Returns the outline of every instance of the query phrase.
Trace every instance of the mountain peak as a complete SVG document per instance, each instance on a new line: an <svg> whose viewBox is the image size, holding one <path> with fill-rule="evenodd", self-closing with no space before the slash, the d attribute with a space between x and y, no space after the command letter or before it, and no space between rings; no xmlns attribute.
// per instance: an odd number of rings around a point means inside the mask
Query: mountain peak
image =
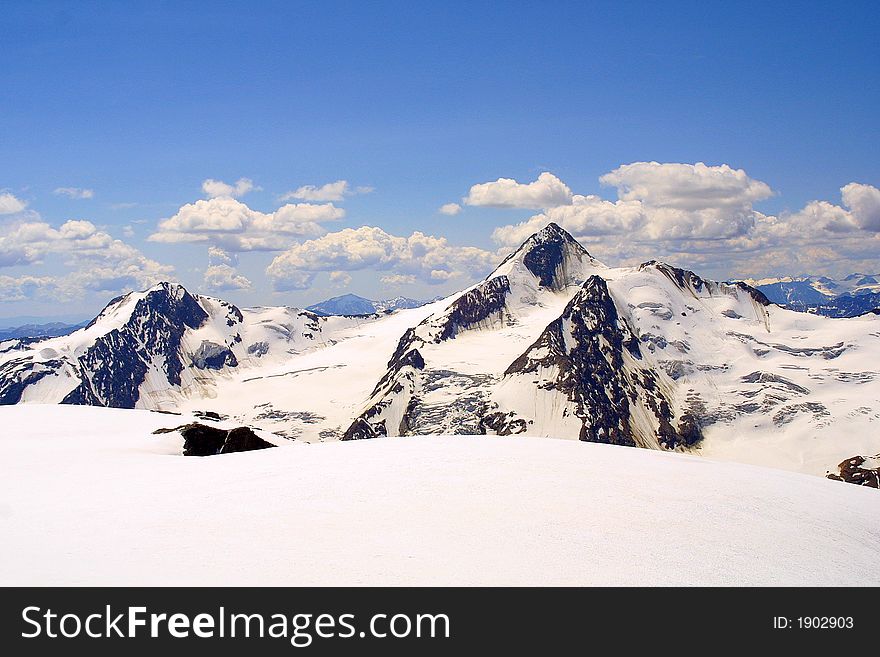
<svg viewBox="0 0 880 657"><path fill-rule="evenodd" d="M560 240L565 240L577 243L575 239L555 222L552 222L531 236L536 241L542 242Z"/></svg>
<svg viewBox="0 0 880 657"><path fill-rule="evenodd" d="M582 269L585 264L594 266L598 264L581 244L557 224L552 222L526 239L521 246L508 256L488 278L503 274L507 274L520 262L539 282L540 286L558 291L572 284L580 284L584 278Z"/></svg>

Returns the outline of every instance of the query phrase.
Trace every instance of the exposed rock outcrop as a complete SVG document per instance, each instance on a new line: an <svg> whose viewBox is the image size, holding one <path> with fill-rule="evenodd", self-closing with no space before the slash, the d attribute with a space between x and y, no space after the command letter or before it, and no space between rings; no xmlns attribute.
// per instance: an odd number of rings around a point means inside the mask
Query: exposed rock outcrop
<svg viewBox="0 0 880 657"><path fill-rule="evenodd" d="M153 433L167 433L179 430L184 439L184 456L206 456L271 448L276 446L259 437L249 427L239 427L228 430L197 423L193 423L172 429L160 429Z"/></svg>
<svg viewBox="0 0 880 657"><path fill-rule="evenodd" d="M880 488L880 453L872 457L858 456L852 457L842 462L837 466L838 474L828 474L826 478L869 487Z"/></svg>
<svg viewBox="0 0 880 657"><path fill-rule="evenodd" d="M534 381L538 389L561 392L572 406L571 411L581 422L579 440L645 447L658 446L669 448L694 445L701 437L699 424L691 417L682 417L678 428L666 394L660 384L661 373L644 362L638 338L625 319L620 316L604 280L596 275L590 277L568 304L562 314L548 326L534 344L508 367L505 376ZM515 433L513 422L522 423L522 418L513 419L509 416L500 424L496 416L488 425L500 433Z"/></svg>

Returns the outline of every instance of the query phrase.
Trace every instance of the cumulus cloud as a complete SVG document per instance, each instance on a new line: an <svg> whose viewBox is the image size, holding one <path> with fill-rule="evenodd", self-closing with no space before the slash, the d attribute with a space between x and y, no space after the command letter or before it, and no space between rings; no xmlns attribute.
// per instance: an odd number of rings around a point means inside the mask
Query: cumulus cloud
<svg viewBox="0 0 880 657"><path fill-rule="evenodd" d="M309 289L313 284L316 274L312 272L307 272L290 269L286 269L273 274L268 273L273 280L273 286L276 291L296 291Z"/></svg>
<svg viewBox="0 0 880 657"><path fill-rule="evenodd" d="M73 199L90 199L94 197L94 192L92 189L73 187L59 187L54 190L52 194L64 196Z"/></svg>
<svg viewBox="0 0 880 657"><path fill-rule="evenodd" d="M781 222L774 222L774 232L787 234L798 233L794 237L807 235L812 236L822 232L839 233L847 233L859 229L859 225L850 212L843 208L825 201L811 201L804 208L793 214L783 215L785 220Z"/></svg>
<svg viewBox="0 0 880 657"><path fill-rule="evenodd" d="M204 180L202 184L202 191L210 198L218 198L222 197L239 198L252 191L260 189L254 186L253 181L247 178L241 178L233 184L229 184L222 181L211 179Z"/></svg>
<svg viewBox="0 0 880 657"><path fill-rule="evenodd" d="M553 221L574 235L582 238L586 237L632 233L640 229L647 221L642 204L636 201L623 201L611 202L592 195L588 196L574 195L572 199L572 205L560 206L551 208L520 223L496 228L492 237L497 243L507 246L516 246Z"/></svg>
<svg viewBox="0 0 880 657"><path fill-rule="evenodd" d="M548 172L540 173L536 181L529 183L520 183L513 179L500 178L495 181L473 185L470 189L469 193L462 201L467 205L506 208L515 208L536 209L547 208L571 203L572 193L569 187L554 175Z"/></svg>
<svg viewBox="0 0 880 657"><path fill-rule="evenodd" d="M347 287L352 281L352 276L346 272L342 271L332 271L329 276L330 281L337 287Z"/></svg>
<svg viewBox="0 0 880 657"><path fill-rule="evenodd" d="M854 237L864 239L871 234L880 232L880 190L870 185L855 183L849 183L840 189L843 205L836 205L824 200L809 201L804 208L796 212L782 214L768 225L771 232L778 237L799 242L833 237L839 239Z"/></svg>
<svg viewBox="0 0 880 657"><path fill-rule="evenodd" d="M653 258L661 258L717 276L793 273L826 273L833 275L858 269L875 270L877 253L880 249L880 190L870 185L853 182L841 188L841 205L822 200L809 201L802 209L773 216L757 211L753 205L774 195L768 184L750 177L745 171L725 165L638 162L622 166L599 178L604 185L616 187L617 201L606 200L596 196L572 195L570 202L547 208L523 221L494 229L493 241L507 248L516 246L552 221L569 231L599 258L611 264L632 265Z"/></svg>
<svg viewBox="0 0 880 657"><path fill-rule="evenodd" d="M618 201L609 201L596 196L572 195L566 203L551 207L519 224L503 226L495 230L493 237L500 244L513 245L552 221L579 237L586 238L599 236L626 235L633 240L655 240L726 239L746 234L753 229L760 214L751 207L754 202L769 198L773 193L767 184L750 178L743 170L735 170L727 165L709 166L702 163L690 164L646 162L638 162L622 166L602 176L600 182L617 188Z"/></svg>
<svg viewBox="0 0 880 657"><path fill-rule="evenodd" d="M150 241L166 243L191 242L209 242L228 251L281 250L294 238L320 236L325 230L319 223L341 219L346 211L331 204L311 204L307 203L287 204L271 213L263 213L252 209L242 202L229 197L218 197L184 205L171 217L160 222L158 230L149 237Z"/></svg>
<svg viewBox="0 0 880 657"><path fill-rule="evenodd" d="M215 246L208 247L209 264L223 264L235 266L238 262L237 254L230 253L223 249Z"/></svg>
<svg viewBox="0 0 880 657"><path fill-rule="evenodd" d="M773 195L773 191L766 183L750 178L743 169L734 169L727 165L709 166L700 162L693 164L646 162L637 162L619 167L599 178L602 184L616 187L619 200L638 202L642 204L648 220L644 226L651 239L726 238L744 234L753 228L756 220L752 205Z"/></svg>
<svg viewBox="0 0 880 657"><path fill-rule="evenodd" d="M352 271L369 269L413 276L424 283L437 284L468 274L485 273L494 265L495 255L478 248L450 245L446 239L415 232L407 237L394 236L377 227L364 226L356 229L347 228L294 246L276 257L265 271L274 282L276 289L303 289L309 284L308 275L322 271Z"/></svg>
<svg viewBox="0 0 880 657"><path fill-rule="evenodd" d="M861 229L875 232L880 231L880 190L874 186L852 182L841 188L842 199L844 204L851 209L852 217Z"/></svg>
<svg viewBox="0 0 880 657"><path fill-rule="evenodd" d="M743 169L733 169L727 165L709 166L701 162L693 164L646 162L635 162L620 167L600 177L601 184L616 187L620 200L637 200L653 207L665 207L683 210L701 210L729 206L737 207L769 198L774 193L766 183L750 178Z"/></svg>
<svg viewBox="0 0 880 657"><path fill-rule="evenodd" d="M253 286L251 281L244 276L239 274L233 267L228 264L217 264L209 266L205 271L204 276L204 284L205 288L211 291L240 290L249 289Z"/></svg>
<svg viewBox="0 0 880 657"><path fill-rule="evenodd" d="M391 286L397 286L410 284L414 284L416 281L416 277L411 274L390 274L381 277L379 282Z"/></svg>
<svg viewBox="0 0 880 657"><path fill-rule="evenodd" d="M439 208L439 212L444 215L453 216L458 215L462 211L462 207L457 203L446 203Z"/></svg>
<svg viewBox="0 0 880 657"><path fill-rule="evenodd" d="M80 298L87 291L114 292L121 290L145 288L172 276L174 269L148 258L133 246L114 238L87 220L70 220L56 228L45 222L22 222L5 227L0 234L0 266L39 264L50 257L73 270L61 278L39 278L40 284L35 286L34 277L24 277L31 292L62 299Z"/></svg>
<svg viewBox="0 0 880 657"><path fill-rule="evenodd" d="M26 202L19 199L11 193L7 192L0 192L0 215L13 214L21 212L26 208L27 204Z"/></svg>
<svg viewBox="0 0 880 657"><path fill-rule="evenodd" d="M325 201L338 202L343 201L345 197L357 194L367 194L374 191L374 187L364 186L359 186L352 189L347 180L337 180L337 181L319 186L313 185L304 185L293 191L287 192L280 197L281 202L294 199L309 201Z"/></svg>
<svg viewBox="0 0 880 657"><path fill-rule="evenodd" d="M19 277L13 277L5 275L0 275L0 302L16 302L41 297L50 296L56 287L56 280L51 277L38 277L26 275Z"/></svg>

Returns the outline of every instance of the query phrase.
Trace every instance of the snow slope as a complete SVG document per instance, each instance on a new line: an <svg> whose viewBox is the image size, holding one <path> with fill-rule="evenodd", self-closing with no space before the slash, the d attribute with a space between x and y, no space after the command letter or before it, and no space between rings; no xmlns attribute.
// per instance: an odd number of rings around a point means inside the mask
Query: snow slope
<svg viewBox="0 0 880 657"><path fill-rule="evenodd" d="M182 457L177 434L151 435L154 428L172 426L181 418L147 411L29 404L0 408L0 450L0 585L880 585L880 497L875 490L791 473L665 452L569 441L489 437L432 437L307 445L295 442L276 449L203 458Z"/></svg>

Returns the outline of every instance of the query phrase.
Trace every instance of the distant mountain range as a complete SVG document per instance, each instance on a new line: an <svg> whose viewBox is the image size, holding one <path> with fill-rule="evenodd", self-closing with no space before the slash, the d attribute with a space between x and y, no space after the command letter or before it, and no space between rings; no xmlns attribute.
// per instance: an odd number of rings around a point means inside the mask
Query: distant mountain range
<svg viewBox="0 0 880 657"><path fill-rule="evenodd" d="M402 309L411 309L420 307L429 302L421 301L401 296L390 299L376 301L352 294L346 294L325 300L307 307L306 310L322 316L343 316L366 315Z"/></svg>
<svg viewBox="0 0 880 657"><path fill-rule="evenodd" d="M745 281L765 294L770 301L794 310L834 317L854 317L880 308L880 274L853 273L839 280L824 276L791 277Z"/></svg>
<svg viewBox="0 0 880 657"><path fill-rule="evenodd" d="M29 323L14 327L0 329L0 341L15 339L40 338L65 336L85 326L87 323L74 324L70 324L62 322L39 323Z"/></svg>

